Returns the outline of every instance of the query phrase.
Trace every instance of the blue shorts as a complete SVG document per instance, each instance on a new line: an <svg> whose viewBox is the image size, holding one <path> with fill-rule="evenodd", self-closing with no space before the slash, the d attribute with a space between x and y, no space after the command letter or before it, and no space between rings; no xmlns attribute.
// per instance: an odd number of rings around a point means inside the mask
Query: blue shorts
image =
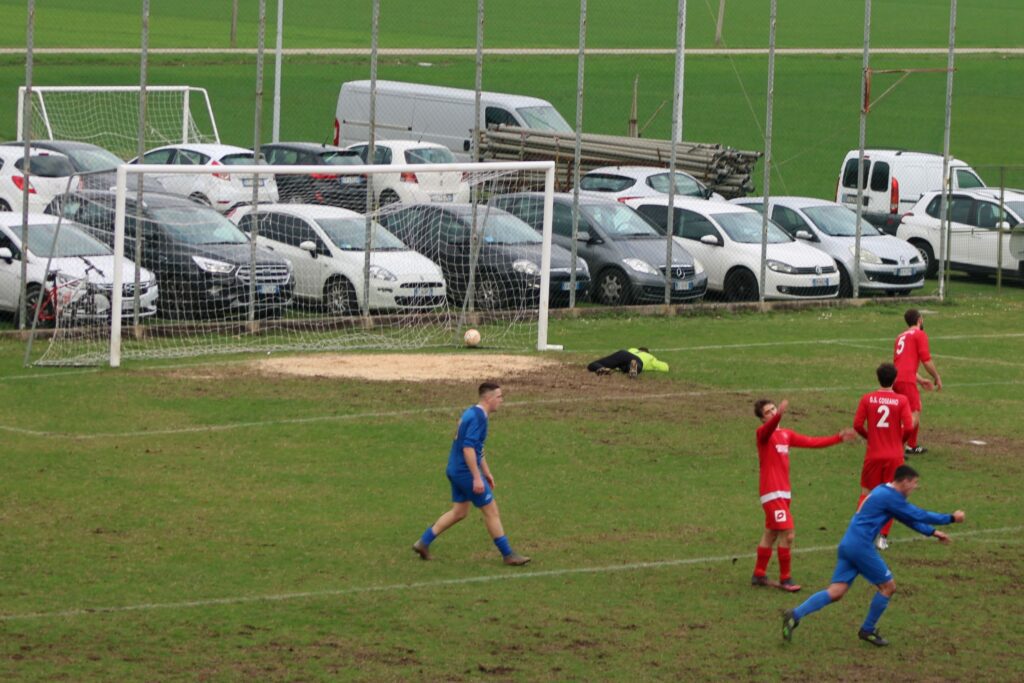
<svg viewBox="0 0 1024 683"><path fill-rule="evenodd" d="M877 586L893 579L893 575L873 545L863 548L852 549L841 544L838 549L838 560L831 582L852 584L858 574L862 575L872 584Z"/></svg>
<svg viewBox="0 0 1024 683"><path fill-rule="evenodd" d="M451 484L452 502L459 503L471 501L475 507L480 508L493 502L494 500L491 488L487 480L483 479L484 487L484 491L478 495L473 492L473 484L472 477L452 477L449 473L448 478Z"/></svg>

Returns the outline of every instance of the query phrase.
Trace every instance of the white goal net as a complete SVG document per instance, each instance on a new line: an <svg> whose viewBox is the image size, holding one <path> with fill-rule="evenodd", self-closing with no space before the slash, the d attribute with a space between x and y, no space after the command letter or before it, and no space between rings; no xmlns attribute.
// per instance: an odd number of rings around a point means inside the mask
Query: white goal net
<svg viewBox="0 0 1024 683"><path fill-rule="evenodd" d="M547 350L547 306L568 305L570 291L585 291L590 276L583 262L571 273L569 252L551 244L550 209L554 175L551 162L508 162L488 164L433 164L429 157L390 166L368 166L338 149L316 165L228 165L179 166L125 165L118 170L117 191L78 189L54 198L48 211L61 217L62 231L84 233L113 261L89 275L93 315L54 316L54 330L38 365L120 364L122 359L171 358L223 353L316 350L448 348L465 344L465 331L476 328L483 349ZM549 204L548 219L539 231L497 207L491 199L526 189L539 191ZM211 204L194 201L199 186ZM160 183L165 192L153 192L151 179ZM97 264L103 259L82 253L83 258ZM129 177L134 175L146 176L140 185Z"/></svg>
<svg viewBox="0 0 1024 683"><path fill-rule="evenodd" d="M38 86L32 89L31 111L32 121L32 137L37 139L85 141L107 149L126 160L137 156L141 88L136 86ZM206 89L187 86L148 86L146 90L146 121L144 136L146 149L174 143L219 142L219 135ZM24 86L19 88L18 107L18 135L23 133L24 100L27 91Z"/></svg>

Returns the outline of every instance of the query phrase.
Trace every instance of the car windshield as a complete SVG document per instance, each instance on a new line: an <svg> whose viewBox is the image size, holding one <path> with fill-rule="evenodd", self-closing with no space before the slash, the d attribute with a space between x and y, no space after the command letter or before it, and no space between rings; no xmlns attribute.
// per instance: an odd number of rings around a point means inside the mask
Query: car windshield
<svg viewBox="0 0 1024 683"><path fill-rule="evenodd" d="M620 192L632 186L636 181L632 178L618 175L599 173L588 173L580 179L580 190L603 192Z"/></svg>
<svg viewBox="0 0 1024 683"><path fill-rule="evenodd" d="M656 238L661 237L656 229L646 220L630 208L622 204L616 202L605 204L591 204L581 207L581 211L594 223L607 233L612 239L617 240L641 238Z"/></svg>
<svg viewBox="0 0 1024 683"><path fill-rule="evenodd" d="M554 107L548 106L539 106L535 107L529 107L517 108L517 111L525 122L527 128L538 130L545 130L563 133L573 133L573 129L565 120Z"/></svg>
<svg viewBox="0 0 1024 683"><path fill-rule="evenodd" d="M359 165L363 163L362 159L358 153L352 152L326 151L318 155L323 164L330 165Z"/></svg>
<svg viewBox="0 0 1024 683"><path fill-rule="evenodd" d="M350 218L326 218L316 219L316 223L320 226L332 242L340 249L346 251L365 251L366 237L366 220L360 216ZM407 246L378 223L373 222L373 251L408 251Z"/></svg>
<svg viewBox="0 0 1024 683"><path fill-rule="evenodd" d="M240 153L227 155L221 158L218 162L222 165L252 165L254 162L254 155L251 153Z"/></svg>
<svg viewBox="0 0 1024 683"><path fill-rule="evenodd" d="M514 216L503 211L491 210L484 208L480 215L484 217L483 240L489 244L539 244L541 240L540 235L527 224ZM472 218L468 213L461 217L468 226Z"/></svg>
<svg viewBox="0 0 1024 683"><path fill-rule="evenodd" d="M73 166L67 157L47 154L32 154L30 171L32 175L47 178L67 177L73 175L75 171ZM24 157L20 157L14 164L17 169L23 171L24 167Z"/></svg>
<svg viewBox="0 0 1024 683"><path fill-rule="evenodd" d="M856 237L856 213L845 207L826 205L821 206L805 207L803 211L819 229L827 235L841 237ZM866 221L862 220L861 225L861 236L872 236L880 234L876 228Z"/></svg>
<svg viewBox="0 0 1024 683"><path fill-rule="evenodd" d="M454 156L450 150L446 148L439 148L427 147L429 148L407 149L404 154L406 162L410 164L425 164L454 163Z"/></svg>
<svg viewBox="0 0 1024 683"><path fill-rule="evenodd" d="M114 170L120 165L125 162L112 153L104 149L74 149L67 152L76 169L81 172L89 172L110 171Z"/></svg>
<svg viewBox="0 0 1024 683"><path fill-rule="evenodd" d="M695 179L688 175L681 173L675 173L675 192L682 195L697 197L704 197L703 188ZM669 172L649 176L647 183L652 189L668 195L669 190Z"/></svg>
<svg viewBox="0 0 1024 683"><path fill-rule="evenodd" d="M157 207L150 210L150 216L164 228L176 241L193 245L216 244L239 244L248 242L247 236L226 218L212 209L180 207Z"/></svg>
<svg viewBox="0 0 1024 683"><path fill-rule="evenodd" d="M54 233L57 228L57 223L29 225L28 242L30 252L41 258L52 258L86 256L101 256L110 255L113 251L109 247L73 225L62 222L56 244L54 244Z"/></svg>
<svg viewBox="0 0 1024 683"><path fill-rule="evenodd" d="M763 215L756 212L736 212L711 214L712 218L721 226L732 240L739 243L762 243ZM780 243L794 241L780 228L769 220L768 225L768 243Z"/></svg>

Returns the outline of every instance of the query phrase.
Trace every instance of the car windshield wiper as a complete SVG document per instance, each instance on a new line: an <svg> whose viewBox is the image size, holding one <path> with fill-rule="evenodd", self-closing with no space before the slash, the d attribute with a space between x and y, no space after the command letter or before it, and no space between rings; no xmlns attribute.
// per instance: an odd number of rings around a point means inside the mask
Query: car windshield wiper
<svg viewBox="0 0 1024 683"><path fill-rule="evenodd" d="M86 279L88 279L88 275L90 271L94 271L101 277L106 277L105 273L98 267L93 263L84 255L79 254L75 256L83 261L86 265Z"/></svg>

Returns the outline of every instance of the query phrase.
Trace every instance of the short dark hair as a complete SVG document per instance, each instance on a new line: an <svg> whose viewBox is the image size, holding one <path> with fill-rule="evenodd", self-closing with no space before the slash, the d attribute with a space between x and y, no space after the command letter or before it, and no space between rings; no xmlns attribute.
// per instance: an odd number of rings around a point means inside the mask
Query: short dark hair
<svg viewBox="0 0 1024 683"><path fill-rule="evenodd" d="M774 404L774 401L767 399L760 399L754 403L754 411L755 415L759 418L763 418L764 414L764 407L770 404Z"/></svg>
<svg viewBox="0 0 1024 683"><path fill-rule="evenodd" d="M479 385L478 391L478 395L482 397L486 394L490 393L500 388L499 384L492 382L484 382Z"/></svg>
<svg viewBox="0 0 1024 683"><path fill-rule="evenodd" d="M898 372L894 364L886 362L878 366L876 373L880 386L887 388L892 387L898 375Z"/></svg>
<svg viewBox="0 0 1024 683"><path fill-rule="evenodd" d="M908 309L904 316L905 321L908 326L914 326L919 320L922 314L916 309Z"/></svg>
<svg viewBox="0 0 1024 683"><path fill-rule="evenodd" d="M909 465L904 464L897 468L894 474L894 482L918 478L919 474L914 468Z"/></svg>

